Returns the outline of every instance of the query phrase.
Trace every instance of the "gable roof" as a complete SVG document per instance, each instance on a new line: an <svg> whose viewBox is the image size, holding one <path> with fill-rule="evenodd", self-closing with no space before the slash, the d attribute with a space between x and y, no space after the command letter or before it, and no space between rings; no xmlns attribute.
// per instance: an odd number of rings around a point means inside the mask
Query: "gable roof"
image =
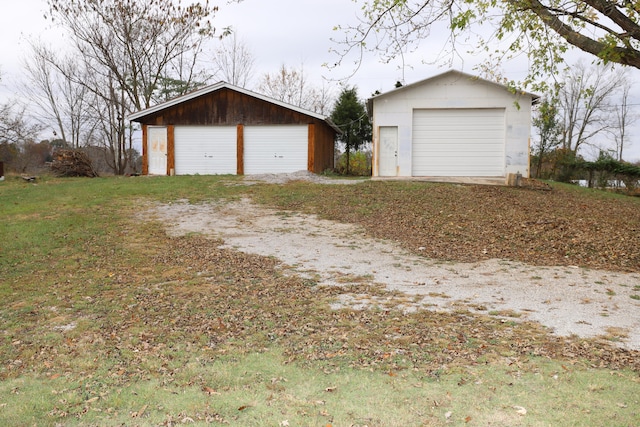
<svg viewBox="0 0 640 427"><path fill-rule="evenodd" d="M414 83L396 88L387 92L376 95L369 98L369 103L375 99L383 98L387 96L411 89L415 87L420 86L430 81L452 74L472 80L483 82L503 89L514 93L511 89L505 85L456 70L450 70ZM524 91L517 90L513 95L527 95L532 97L532 104L536 104L541 96Z"/></svg>
<svg viewBox="0 0 640 427"><path fill-rule="evenodd" d="M144 117L161 111L222 89L227 89L235 91L290 110L324 121L340 134L343 133L328 117L300 107L280 101L274 99L222 81L205 87L156 105L152 107L139 111L128 116L128 121L137 121Z"/></svg>

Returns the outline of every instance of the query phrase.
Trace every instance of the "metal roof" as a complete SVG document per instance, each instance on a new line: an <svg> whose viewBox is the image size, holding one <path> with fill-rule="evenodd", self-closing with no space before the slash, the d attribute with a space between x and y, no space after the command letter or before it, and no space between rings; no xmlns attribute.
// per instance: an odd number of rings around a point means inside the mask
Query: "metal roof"
<svg viewBox="0 0 640 427"><path fill-rule="evenodd" d="M223 89L229 89L279 106L326 122L341 135L342 132L328 117L300 107L280 101L252 91L221 81L178 97L173 99L146 109L139 111L128 116L128 121L137 121L144 117L191 100L217 91Z"/></svg>
<svg viewBox="0 0 640 427"><path fill-rule="evenodd" d="M386 92L372 96L368 101L372 101L372 100L385 97L396 93L411 89L413 87L419 86L427 82L449 74L456 74L469 79L488 83L505 89L512 92L515 95L527 95L532 97L532 104L536 104L541 96L529 92L518 90L514 92L508 87L502 84L456 70L450 70L408 85L402 86Z"/></svg>

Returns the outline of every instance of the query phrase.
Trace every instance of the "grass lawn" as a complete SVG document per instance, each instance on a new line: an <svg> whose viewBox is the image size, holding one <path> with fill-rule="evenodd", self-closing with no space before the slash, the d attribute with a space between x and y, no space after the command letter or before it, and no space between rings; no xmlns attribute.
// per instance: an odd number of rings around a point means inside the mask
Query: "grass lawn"
<svg viewBox="0 0 640 427"><path fill-rule="evenodd" d="M196 235L169 237L159 222L140 216L150 203L186 200L196 202L245 197L282 209L312 212L324 218L361 224L372 236L394 240L408 248L426 247L427 256L455 260L473 260L502 256L535 264L573 265L640 272L640 200L563 186L547 192L507 188L411 183L370 182L343 187L296 182L284 185L239 185L241 178L196 176L77 179L41 178L35 185L9 177L0 187L0 424L14 426L120 425L353 426L640 426L640 353L615 348L600 341L554 337L538 324L512 322L462 311L451 313L421 312L406 314L396 309L361 311L329 308L341 293L385 294L384 290L366 283L344 288L326 288L301 277L282 276L275 259L219 248L220 242Z"/></svg>

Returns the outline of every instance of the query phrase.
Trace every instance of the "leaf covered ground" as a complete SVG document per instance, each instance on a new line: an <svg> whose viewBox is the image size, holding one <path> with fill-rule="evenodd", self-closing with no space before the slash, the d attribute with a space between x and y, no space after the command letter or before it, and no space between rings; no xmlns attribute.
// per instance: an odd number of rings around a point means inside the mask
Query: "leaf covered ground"
<svg viewBox="0 0 640 427"><path fill-rule="evenodd" d="M532 356L557 359L585 366L640 370L639 352L617 349L603 342L555 337L538 324L517 322L465 312L439 313L428 311L406 314L394 308L393 295L367 284L345 287L319 287L303 278L282 276L275 260L218 248L219 241L196 237L169 238L158 236L149 252L162 246L167 249L150 256L149 262L162 266L161 277L148 278L134 285L128 281L140 274L132 269L120 269L106 275L100 290L85 288L59 292L56 311L47 306L31 306L24 312L26 328L15 330L10 351L2 355L5 365L2 377L6 378L27 372L38 372L47 376L78 374L79 365L84 374L97 370L114 382L122 385L135 381L159 376L171 385L180 374L184 352L199 354L203 364L221 354L263 351L273 344L283 348L290 361L323 364L328 371L346 366L395 372L406 369L419 369L431 376L456 366L491 363L508 357L517 364ZM352 293L390 296L388 308L373 310L332 310L328 305L337 295ZM42 336L49 331L60 332L61 340L42 346ZM197 383L198 377L183 380Z"/></svg>
<svg viewBox="0 0 640 427"><path fill-rule="evenodd" d="M29 417L49 423L107 425L123 414L133 424L147 425L143 418L152 413L168 419L194 419L242 424L243 410L225 412L214 404L220 390L211 381L211 368L219 358L236 358L276 348L282 351L286 362L333 374L347 369L372 370L393 377L403 372L417 372L432 380L455 373L464 377L469 366L495 366L508 371L536 372L536 359L558 360L566 370L617 369L633 385L640 370L640 354L597 340L555 337L538 324L517 322L463 310L446 314L427 311L406 314L394 302L406 298L369 284L341 287L323 287L304 277L283 275L275 259L220 248L221 242L196 235L169 237L158 222L138 220L135 209L122 204L123 189L114 187L115 197L102 202L72 201L77 188L68 188L67 208L55 200L38 206L36 199L62 190L59 183L28 198L32 208L12 217L25 228L6 224L12 242L26 241L38 233L42 242L59 239L43 259L38 245L25 245L11 258L3 252L2 309L3 337L0 349L0 379L17 385L10 392L20 398L22 379L34 376L48 399ZM311 212L332 219L360 224L373 236L398 241L407 248L427 256L465 261L501 257L537 264L574 265L640 272L638 200L585 194L562 188L548 192L517 189L429 184L367 183L352 186L322 186L305 183L271 186L234 187L235 194L281 208ZM157 380L159 389L177 395L194 386L202 391L201 402L186 404L183 413L169 413L162 401L153 401L134 409L121 394L123 389ZM330 304L341 294L384 295L389 305L374 310L330 309ZM206 181L202 191L215 193L222 183ZM21 192L10 208L27 203ZM41 207L57 205L55 215ZM99 415L104 422L85 421Z"/></svg>
<svg viewBox="0 0 640 427"><path fill-rule="evenodd" d="M555 184L553 191L487 186L419 183L370 182L353 186L317 186L300 183L305 192L284 191L267 193L263 200L282 208L316 213L325 218L362 225L372 236L398 242L407 249L431 258L469 262L494 258L514 260L534 265L577 266L601 269L640 272L640 199Z"/></svg>

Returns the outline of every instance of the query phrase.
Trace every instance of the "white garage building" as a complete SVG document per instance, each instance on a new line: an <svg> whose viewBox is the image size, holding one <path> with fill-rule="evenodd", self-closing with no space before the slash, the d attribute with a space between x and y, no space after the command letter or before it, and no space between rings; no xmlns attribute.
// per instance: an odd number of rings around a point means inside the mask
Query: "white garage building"
<svg viewBox="0 0 640 427"><path fill-rule="evenodd" d="M525 177L529 177L529 157L531 122L531 106L538 100L538 96L524 92L514 92L505 86L454 70L436 76L371 98L368 105L374 127L373 138L373 158L372 173L374 177L420 177L446 181L452 180L474 182L492 180L497 183L504 183L509 174L520 174Z"/></svg>

